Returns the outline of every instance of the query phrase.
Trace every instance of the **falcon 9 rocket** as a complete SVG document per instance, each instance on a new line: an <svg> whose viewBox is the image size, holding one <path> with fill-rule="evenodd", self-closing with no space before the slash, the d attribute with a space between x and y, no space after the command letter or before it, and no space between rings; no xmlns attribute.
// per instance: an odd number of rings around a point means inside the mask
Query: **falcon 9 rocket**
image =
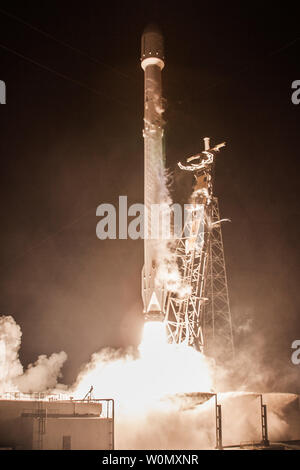
<svg viewBox="0 0 300 470"><path fill-rule="evenodd" d="M152 211L153 206L163 203L162 184L164 176L163 133L163 118L161 71L164 66L164 47L162 35L155 25L150 25L144 30L141 43L141 66L144 71L144 128L143 132L144 142L144 207L145 211L144 228L144 265L142 273L142 292L145 320L163 320L166 295L166 291L157 278L160 260L159 251L160 237L153 236L155 222Z"/></svg>

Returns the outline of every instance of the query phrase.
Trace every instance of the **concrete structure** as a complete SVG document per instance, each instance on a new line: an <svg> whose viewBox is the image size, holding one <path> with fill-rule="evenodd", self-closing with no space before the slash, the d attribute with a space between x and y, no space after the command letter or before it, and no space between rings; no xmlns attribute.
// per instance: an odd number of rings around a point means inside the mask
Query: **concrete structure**
<svg viewBox="0 0 300 470"><path fill-rule="evenodd" d="M113 400L62 400L52 397L36 400L33 395L32 399L0 399L0 448L7 448L19 450L27 449L48 450L110 450L114 448L114 405Z"/></svg>

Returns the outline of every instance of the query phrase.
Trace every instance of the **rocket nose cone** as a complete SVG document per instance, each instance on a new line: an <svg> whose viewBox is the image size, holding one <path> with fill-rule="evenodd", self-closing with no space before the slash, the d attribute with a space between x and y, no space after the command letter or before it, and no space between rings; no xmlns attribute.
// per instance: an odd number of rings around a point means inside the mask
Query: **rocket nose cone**
<svg viewBox="0 0 300 470"><path fill-rule="evenodd" d="M143 32L143 35L150 33L156 33L162 35L161 31L156 23L149 23L145 28Z"/></svg>
<svg viewBox="0 0 300 470"><path fill-rule="evenodd" d="M142 36L141 49L141 60L148 58L155 57L159 59L164 60L164 46L163 37L161 32L156 24L152 23L145 28Z"/></svg>

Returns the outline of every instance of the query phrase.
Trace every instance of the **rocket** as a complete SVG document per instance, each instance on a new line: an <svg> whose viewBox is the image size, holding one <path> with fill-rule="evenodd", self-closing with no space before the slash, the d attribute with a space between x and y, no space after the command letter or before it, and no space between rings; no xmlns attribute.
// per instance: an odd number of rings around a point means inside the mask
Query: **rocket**
<svg viewBox="0 0 300 470"><path fill-rule="evenodd" d="M143 131L144 143L144 207L145 211L144 220L144 266L142 272L142 292L145 320L162 321L164 317L164 309L166 298L166 291L157 279L159 266L159 246L160 240L153 238L154 221L151 215L151 208L156 204L161 204L163 198L161 182L164 176L163 133L163 125L162 86L161 73L164 66L164 47L162 35L155 25L149 25L143 32L141 43L141 66L144 72L144 127Z"/></svg>

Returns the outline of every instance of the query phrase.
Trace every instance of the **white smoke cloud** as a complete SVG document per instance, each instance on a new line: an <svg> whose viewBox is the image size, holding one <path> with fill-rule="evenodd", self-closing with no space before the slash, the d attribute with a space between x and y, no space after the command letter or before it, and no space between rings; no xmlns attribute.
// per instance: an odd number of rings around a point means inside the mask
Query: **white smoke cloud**
<svg viewBox="0 0 300 470"><path fill-rule="evenodd" d="M87 393L91 386L93 386L95 396L103 395L115 399L121 407L131 411L139 409L166 395L175 393L209 391L212 387L211 370L212 364L201 353L186 345L158 344L152 349L146 344L145 348L140 347L140 352L132 347L125 350L117 350L106 348L92 355L91 360L80 372L71 392L74 397L81 398Z"/></svg>
<svg viewBox="0 0 300 470"><path fill-rule="evenodd" d="M15 391L26 393L29 392L37 392L49 390L57 385L57 380L60 375L61 369L67 358L66 352L54 353L49 358L45 355L40 355L34 364L30 364L25 372L19 358L19 351L21 343L21 339L22 333L20 327L15 321L12 316L0 316L0 393Z"/></svg>
<svg viewBox="0 0 300 470"><path fill-rule="evenodd" d="M81 371L74 385L68 392L76 398L83 398L92 385L94 397L114 398L116 407L115 418L116 449L213 449L215 445L215 396L202 404L195 404L190 396L192 393L218 391L222 388L220 368L200 353L189 347L176 347L167 344L163 348L154 342L144 355L133 348L125 350L116 350L108 348L92 355L91 361ZM260 395L254 392L240 391L228 392L218 393L218 403L222 405L223 445L238 445L242 442L261 442L261 423ZM291 394L265 393L262 401L268 405L269 438L274 441L300 438L300 429L299 396ZM263 377L261 377L261 386L263 389ZM218 381L214 380L217 374Z"/></svg>
<svg viewBox="0 0 300 470"><path fill-rule="evenodd" d="M0 393L7 391L17 391L17 387L14 383L14 379L23 373L23 368L19 360L18 353L21 343L21 339L22 333L20 327L16 323L12 316L0 316Z"/></svg>
<svg viewBox="0 0 300 470"><path fill-rule="evenodd" d="M199 448L200 442L204 449L211 446L214 433L214 416L211 409L206 412L209 425L203 426L199 420L199 414L193 410L179 411L180 406L186 401L180 398L180 405L171 398L176 394L183 395L188 392L208 392L212 390L211 367L214 365L199 352L192 348L184 345L159 344L153 341L152 345L143 340L139 350L132 348L124 350L118 350L107 348L93 354L89 363L83 367L74 385L69 389L69 393L75 398L83 398L93 385L93 397L106 397L115 399L115 436L117 449L180 449Z"/></svg>
<svg viewBox="0 0 300 470"><path fill-rule="evenodd" d="M159 403L159 402L144 410L140 415L133 417L122 415L116 416L116 447L119 449L149 449L155 450L166 449L170 450L183 449L210 449L214 448L215 442L215 430L214 425L215 421L214 408L213 403L204 404L194 409L182 411L174 404Z"/></svg>
<svg viewBox="0 0 300 470"><path fill-rule="evenodd" d="M175 250L176 248L176 239L171 237L168 240L165 235L165 229L169 230L171 236L171 227L165 227L168 223L171 211L171 207L173 202L169 190L171 183L171 175L168 170L163 170L159 176L158 180L159 182L161 215L163 222L160 227L160 240L155 244L157 264L157 272L155 282L159 287L163 287L170 292L176 293L183 297L186 293L186 288L183 283L179 270L177 262Z"/></svg>
<svg viewBox="0 0 300 470"><path fill-rule="evenodd" d="M145 408L143 413L131 416L120 413L116 416L116 444L118 449L167 449L171 450L182 449L212 449L216 447L215 420L215 398L213 397L204 403L185 410L180 408L177 403L158 402L149 408ZM228 446L261 442L262 436L260 406L260 396L254 393L240 392L229 392L218 395L218 402L222 408L222 423L223 445ZM270 442L274 442L299 439L300 433L300 427L299 396L291 394L264 394L263 401L267 404Z"/></svg>
<svg viewBox="0 0 300 470"><path fill-rule="evenodd" d="M67 354L63 351L59 353L53 353L49 358L45 355L40 355L34 364L30 364L25 372L21 375L15 378L14 382L20 391L24 393L37 392L42 392L56 387L58 378L61 377L61 369L67 358Z"/></svg>

